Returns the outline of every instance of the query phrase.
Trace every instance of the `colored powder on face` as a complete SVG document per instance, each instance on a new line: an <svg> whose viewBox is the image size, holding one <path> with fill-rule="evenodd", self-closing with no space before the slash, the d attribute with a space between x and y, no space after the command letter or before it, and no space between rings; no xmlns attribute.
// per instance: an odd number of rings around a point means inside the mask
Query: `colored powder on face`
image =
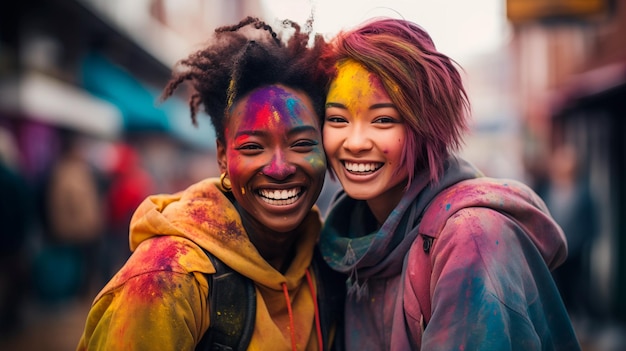
<svg viewBox="0 0 626 351"><path fill-rule="evenodd" d="M274 85L254 90L243 100L241 108L237 107L233 111L237 115L231 115L232 120L229 127L237 129L231 132L238 136L236 140L232 140L229 149L234 151L237 145L246 144L246 139L251 138L256 134L263 135L273 138L281 138L286 143L292 131L301 126L319 128L319 121L316 114L309 105L305 95L297 93L290 89ZM287 149L274 153L272 162L266 165L264 171L279 177L294 172L296 168L291 164L284 161L285 156L281 153ZM307 156L307 162L313 167L325 173L326 165L321 144L320 143L318 155ZM238 178L237 169L246 169L251 167L243 166L241 162L246 162L245 158L237 160L238 167L230 167L230 177ZM231 157L236 157L237 153L233 152ZM245 194L245 189L241 188L241 193Z"/></svg>
<svg viewBox="0 0 626 351"><path fill-rule="evenodd" d="M255 130L259 130L264 129L278 134L282 137L287 138L289 130L298 126L305 125L301 115L307 108L300 99L291 92L277 86L270 86L254 92L249 96L246 108L246 112L243 123L244 129ZM267 171L273 174L287 174L293 171L291 166L280 160L283 155L275 155L276 159L269 165ZM310 115L315 115L311 110Z"/></svg>
<svg viewBox="0 0 626 351"><path fill-rule="evenodd" d="M372 88L369 73L362 65L353 60L349 60L337 64L337 77L332 81L327 98L327 102L342 102L351 112L356 110L363 96L367 96L371 94Z"/></svg>
<svg viewBox="0 0 626 351"><path fill-rule="evenodd" d="M260 101L253 100L254 96L252 96L248 102L246 108L246 112L242 117L242 127L248 130L257 130L269 128L274 128L279 121L280 117L279 117L269 101L259 98Z"/></svg>
<svg viewBox="0 0 626 351"><path fill-rule="evenodd" d="M320 171L325 172L326 168L326 160L323 156L323 153L320 152L306 157L307 164L308 163L309 163L311 167L317 170L322 170Z"/></svg>
<svg viewBox="0 0 626 351"><path fill-rule="evenodd" d="M271 86L254 92L249 97L247 103L245 116L243 116L243 121L242 125L248 128L258 129L262 128L273 129L277 129L286 126L302 125L302 121L298 114L305 108L302 102L291 93L282 88L275 86Z"/></svg>
<svg viewBox="0 0 626 351"><path fill-rule="evenodd" d="M301 100L290 94L284 92L285 95L284 98L285 103L284 104L285 109L282 109L283 105L279 105L279 110L284 117L290 119L289 124L293 126L299 126L304 124L302 119L300 116L301 113L304 113L307 108L302 102ZM314 111L309 111L312 116L316 116Z"/></svg>
<svg viewBox="0 0 626 351"><path fill-rule="evenodd" d="M389 99L386 91L379 78L374 74L369 71L361 64L354 60L350 59L337 64L337 76L332 82L328 93L326 101L340 103L344 104L354 116L358 115L358 108L364 105L364 100L379 99L385 100ZM364 106L366 109L370 106Z"/></svg>
<svg viewBox="0 0 626 351"><path fill-rule="evenodd" d="M295 167L287 162L286 163L286 158L282 150L277 150L273 155L271 162L264 167L264 172L269 175L278 176L285 176L295 171Z"/></svg>

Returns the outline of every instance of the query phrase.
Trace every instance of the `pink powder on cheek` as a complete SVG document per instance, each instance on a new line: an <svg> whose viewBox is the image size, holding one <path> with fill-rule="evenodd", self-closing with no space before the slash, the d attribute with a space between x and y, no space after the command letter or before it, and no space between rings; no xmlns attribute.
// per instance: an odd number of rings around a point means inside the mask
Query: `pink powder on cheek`
<svg viewBox="0 0 626 351"><path fill-rule="evenodd" d="M249 166L250 161L245 158L241 157L235 148L234 142L232 143L227 151L228 168L228 172L232 183L232 181L241 177L241 169ZM237 143L241 144L245 143L249 138L249 136L240 136Z"/></svg>

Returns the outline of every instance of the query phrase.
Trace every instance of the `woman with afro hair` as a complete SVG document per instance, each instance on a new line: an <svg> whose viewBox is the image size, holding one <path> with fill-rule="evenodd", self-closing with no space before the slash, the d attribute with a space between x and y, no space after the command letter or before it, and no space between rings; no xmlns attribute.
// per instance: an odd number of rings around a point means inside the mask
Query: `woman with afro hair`
<svg viewBox="0 0 626 351"><path fill-rule="evenodd" d="M130 224L131 257L96 297L77 350L192 350L196 349L299 350L327 350L331 348L332 323L321 317L332 298L328 296L318 273L323 260L316 260L314 253L321 226L320 213L314 205L323 187L326 163L321 136L326 77L317 70L318 59L325 43L320 35L311 36L311 19L304 30L294 22L284 21L282 34L257 18L248 17L237 24L216 29L213 41L205 48L182 60L163 93L164 98L170 97L181 84L189 83L193 89L190 100L192 122L196 124L198 110L203 107L215 128L218 164L222 177L205 179L178 193L149 196L136 210ZM244 324L224 306L212 306L211 287L228 296L243 296L234 304L253 313L250 335L236 340L237 345L224 345L212 339L214 323L220 318L240 332ZM228 275L240 275L252 288L252 293L244 294L238 289L225 290L221 277L213 277L219 264L228 267Z"/></svg>

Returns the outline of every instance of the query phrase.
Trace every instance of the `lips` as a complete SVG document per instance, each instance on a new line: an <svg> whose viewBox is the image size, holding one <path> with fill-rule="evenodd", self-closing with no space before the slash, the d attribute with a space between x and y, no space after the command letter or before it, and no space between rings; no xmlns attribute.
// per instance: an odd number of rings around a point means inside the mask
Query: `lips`
<svg viewBox="0 0 626 351"><path fill-rule="evenodd" d="M271 205L278 206L284 206L292 204L296 202L300 197L303 191L302 187L296 187L289 189L259 189L257 193L263 201Z"/></svg>
<svg viewBox="0 0 626 351"><path fill-rule="evenodd" d="M383 163L373 162L359 163L355 162L351 162L345 161L343 164L345 169L349 172L353 174L367 174L374 173L384 165Z"/></svg>

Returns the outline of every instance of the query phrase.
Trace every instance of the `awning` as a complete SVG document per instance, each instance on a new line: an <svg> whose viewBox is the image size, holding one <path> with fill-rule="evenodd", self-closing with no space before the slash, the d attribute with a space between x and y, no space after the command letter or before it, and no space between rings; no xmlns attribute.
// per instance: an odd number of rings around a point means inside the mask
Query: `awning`
<svg viewBox="0 0 626 351"><path fill-rule="evenodd" d="M592 69L570 77L562 86L552 93L551 97L552 109L557 113L572 107L585 101L597 100L596 98L610 93L619 89L623 89L626 85L626 60L623 60Z"/></svg>
<svg viewBox="0 0 626 351"><path fill-rule="evenodd" d="M170 126L170 134L178 140L191 146L202 149L215 149L215 144L216 136L208 115L200 112L196 116L198 123L197 127L192 124L190 108L188 104L179 98L172 96L164 102L161 105L167 115ZM156 97L161 92L154 92Z"/></svg>
<svg viewBox="0 0 626 351"><path fill-rule="evenodd" d="M163 109L156 106L156 99L149 90L129 73L109 61L100 54L89 54L83 60L81 68L81 83L87 91L115 105L121 111L123 118L123 129L128 132L139 131L156 131L165 132L169 130L169 121Z"/></svg>
<svg viewBox="0 0 626 351"><path fill-rule="evenodd" d="M36 120L56 126L72 129L103 138L115 138L120 134L122 126L122 117L120 111L112 104L91 95L69 84L40 73L30 72L5 82L0 87L0 105L2 109Z"/></svg>
<svg viewBox="0 0 626 351"><path fill-rule="evenodd" d="M123 128L125 132L163 132L191 146L206 149L215 148L215 134L208 118L204 115L198 115L199 125L198 129L192 125L189 108L187 104L180 99L174 96L162 103L158 101L161 91L155 88L143 84L130 73L99 54L95 53L85 56L81 69L82 83L86 90L97 96L110 102L119 108L123 117Z"/></svg>

